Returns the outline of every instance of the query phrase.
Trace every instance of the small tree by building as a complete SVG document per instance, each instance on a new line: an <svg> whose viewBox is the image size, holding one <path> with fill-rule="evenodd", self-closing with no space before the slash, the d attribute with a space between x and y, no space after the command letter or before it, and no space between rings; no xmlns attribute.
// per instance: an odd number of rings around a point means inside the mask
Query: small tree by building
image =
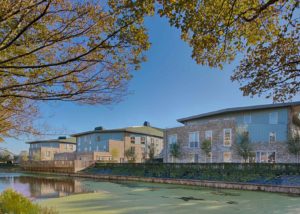
<svg viewBox="0 0 300 214"><path fill-rule="evenodd" d="M111 153L113 161L114 160L116 160L119 156L119 150L117 148L113 148L110 153Z"/></svg>
<svg viewBox="0 0 300 214"><path fill-rule="evenodd" d="M29 160L29 155L27 151L21 151L19 155L18 161L20 162L18 163L23 163Z"/></svg>
<svg viewBox="0 0 300 214"><path fill-rule="evenodd" d="M127 158L128 162L134 163L136 158L135 150L134 147L132 147L128 149L125 151L125 157Z"/></svg>
<svg viewBox="0 0 300 214"><path fill-rule="evenodd" d="M205 154L205 162L207 162L207 158L210 154L211 156L211 141L207 139L205 139L201 144L201 149Z"/></svg>
<svg viewBox="0 0 300 214"><path fill-rule="evenodd" d="M238 155L242 157L245 163L248 161L250 161L253 156L253 150L249 136L248 132L243 132L239 134L238 133L237 139L237 143L235 145L235 149Z"/></svg>
<svg viewBox="0 0 300 214"><path fill-rule="evenodd" d="M170 153L171 155L173 160L174 160L174 158L176 163L176 159L180 157L181 155L180 145L177 143L172 143L174 144L170 144Z"/></svg>
<svg viewBox="0 0 300 214"><path fill-rule="evenodd" d="M155 147L153 143L152 143L149 148L149 161L153 161L155 154Z"/></svg>
<svg viewBox="0 0 300 214"><path fill-rule="evenodd" d="M287 144L289 153L296 156L297 160L297 163L299 163L300 147L300 136L299 132L294 132L296 133L290 133L288 139Z"/></svg>
<svg viewBox="0 0 300 214"><path fill-rule="evenodd" d="M41 161L41 154L39 152L35 152L34 154L33 152L32 159L34 161Z"/></svg>

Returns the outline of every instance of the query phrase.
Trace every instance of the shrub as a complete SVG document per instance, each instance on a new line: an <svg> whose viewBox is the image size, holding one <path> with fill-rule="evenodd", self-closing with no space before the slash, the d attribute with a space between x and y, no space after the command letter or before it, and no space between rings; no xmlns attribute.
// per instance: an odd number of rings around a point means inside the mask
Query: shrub
<svg viewBox="0 0 300 214"><path fill-rule="evenodd" d="M0 196L0 213L15 214L55 214L59 213L50 208L45 208L33 203L27 198L22 195L22 194L18 193L11 189L6 189Z"/></svg>

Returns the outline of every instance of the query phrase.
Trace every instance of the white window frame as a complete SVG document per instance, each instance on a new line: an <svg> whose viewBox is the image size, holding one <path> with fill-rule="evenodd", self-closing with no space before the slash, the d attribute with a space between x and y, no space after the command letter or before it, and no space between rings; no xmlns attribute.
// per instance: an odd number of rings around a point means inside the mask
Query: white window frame
<svg viewBox="0 0 300 214"><path fill-rule="evenodd" d="M269 144L272 144L276 143L277 139L277 137L276 132L272 131L273 132L269 132ZM274 134L274 142L271 142L271 134Z"/></svg>
<svg viewBox="0 0 300 214"><path fill-rule="evenodd" d="M189 139L188 140L189 144L189 148L199 148L200 140L200 136L199 131L195 131L193 132L189 132L188 135ZM189 136L192 134L196 134L196 137L195 141L191 141L191 137ZM194 143L194 146L191 146L191 143ZM195 143L197 143L197 146L195 146Z"/></svg>
<svg viewBox="0 0 300 214"><path fill-rule="evenodd" d="M205 132L205 140L210 140L211 144L212 142L212 133L213 135L212 130L208 130L206 131ZM209 132L209 139L207 136Z"/></svg>
<svg viewBox="0 0 300 214"><path fill-rule="evenodd" d="M251 113L247 114L244 114L244 124L251 124L252 122L252 117ZM249 121L246 121L246 117L248 116L249 117Z"/></svg>
<svg viewBox="0 0 300 214"><path fill-rule="evenodd" d="M232 143L232 129L231 128L228 128L224 129L223 130L223 146L226 147L231 147ZM225 141L227 140L225 140L226 132L228 129L230 132L230 145L226 145Z"/></svg>
<svg viewBox="0 0 300 214"><path fill-rule="evenodd" d="M278 112L276 111L272 111L274 112L270 112L269 115L269 124L278 124ZM275 122L273 122L271 118L273 117L271 116L274 116L275 114L275 120L274 118Z"/></svg>

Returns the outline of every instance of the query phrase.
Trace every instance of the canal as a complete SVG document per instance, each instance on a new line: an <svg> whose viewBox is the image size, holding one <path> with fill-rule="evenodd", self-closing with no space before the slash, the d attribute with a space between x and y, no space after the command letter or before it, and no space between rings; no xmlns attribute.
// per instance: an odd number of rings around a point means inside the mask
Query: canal
<svg viewBox="0 0 300 214"><path fill-rule="evenodd" d="M78 178L38 175L18 173L0 173L0 191L11 188L21 193L35 202L49 207L53 207L63 214L72 213L84 213L88 214L101 213L108 214L155 213L192 213L215 214L273 214L300 214L300 197L293 195L259 192L228 190L212 189L197 187L173 185L135 182L112 182Z"/></svg>

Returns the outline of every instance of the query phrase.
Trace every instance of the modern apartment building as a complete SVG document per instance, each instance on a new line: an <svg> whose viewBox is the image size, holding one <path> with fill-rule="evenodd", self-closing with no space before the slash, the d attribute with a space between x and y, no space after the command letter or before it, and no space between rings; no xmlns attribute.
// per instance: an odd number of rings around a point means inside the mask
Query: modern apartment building
<svg viewBox="0 0 300 214"><path fill-rule="evenodd" d="M143 162L149 159L149 155L150 153L154 154L154 158L162 158L163 156L162 152L163 148L163 130L155 127L151 127L149 123L145 122L142 126L136 126L117 129L105 129L101 127L96 127L94 130L71 135L76 138L77 145L76 156L76 160L95 161L100 161L127 162L131 160L135 162Z"/></svg>
<svg viewBox="0 0 300 214"><path fill-rule="evenodd" d="M32 160L38 160L42 161L49 160L54 160L54 156L59 153L74 153L76 150L76 139L74 138L59 137L58 139L46 140L41 140L28 142L26 143L30 145L29 148L29 159Z"/></svg>
<svg viewBox="0 0 300 214"><path fill-rule="evenodd" d="M184 126L173 128L165 129L165 153L164 162L174 162L174 158L171 154L171 144L178 143L181 154L176 162L241 162L243 161L236 151L235 146L239 135L243 133L248 135L253 149L253 157L251 161L261 163L265 163L280 162L284 163L291 162L296 162L296 157L288 152L287 147L287 143L289 133L300 132L300 102L287 103L264 105L231 108L197 115L179 119L177 120ZM202 140L207 140L211 142L211 152L208 156L202 151L201 146Z"/></svg>

